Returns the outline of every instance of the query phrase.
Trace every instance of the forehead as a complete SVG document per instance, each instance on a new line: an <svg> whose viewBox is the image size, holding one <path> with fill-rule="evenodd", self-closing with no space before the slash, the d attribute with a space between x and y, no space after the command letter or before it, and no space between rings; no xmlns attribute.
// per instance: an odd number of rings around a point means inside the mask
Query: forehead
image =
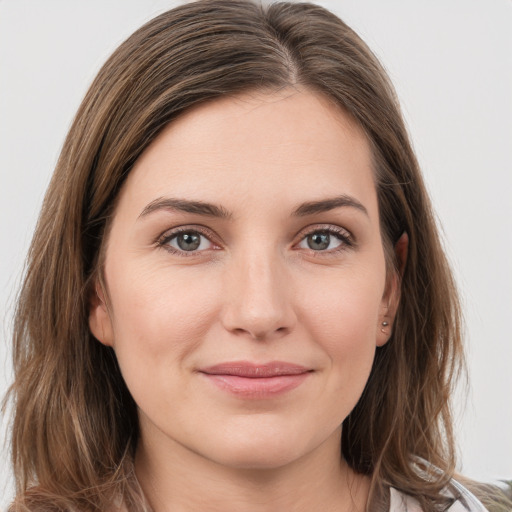
<svg viewBox="0 0 512 512"><path fill-rule="evenodd" d="M273 198L283 203L311 199L315 196L331 196L341 193L348 193L370 203L375 199L371 152L366 136L354 120L338 106L322 95L304 90L286 89L277 93L256 92L218 99L194 108L169 125L145 151L137 161L125 184L123 194L133 191L149 200L164 195L190 196L201 200L218 202L220 196L235 202L237 198L241 201L261 195L269 206Z"/></svg>

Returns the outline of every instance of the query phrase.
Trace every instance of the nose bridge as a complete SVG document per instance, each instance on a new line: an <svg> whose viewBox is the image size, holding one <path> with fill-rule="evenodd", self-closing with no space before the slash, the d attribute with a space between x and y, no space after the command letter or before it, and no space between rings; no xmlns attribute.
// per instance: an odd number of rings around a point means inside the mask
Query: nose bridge
<svg viewBox="0 0 512 512"><path fill-rule="evenodd" d="M231 264L226 277L226 293L224 321L225 326L228 330L239 333L244 332L249 334L254 338L260 339L273 336L288 331L293 327L294 319L290 281L287 277L286 268L282 257L274 244L266 243L247 243L233 254Z"/></svg>

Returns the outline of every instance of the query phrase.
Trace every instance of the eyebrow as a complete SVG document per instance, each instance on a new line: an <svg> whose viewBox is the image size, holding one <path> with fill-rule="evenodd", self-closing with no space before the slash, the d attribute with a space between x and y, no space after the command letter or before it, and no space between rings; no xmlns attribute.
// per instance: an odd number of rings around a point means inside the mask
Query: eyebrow
<svg viewBox="0 0 512 512"><path fill-rule="evenodd" d="M342 195L317 201L306 202L297 207L292 214L293 216L300 217L328 211L342 207L347 207L354 208L362 212L368 216L368 212L361 202L360 202L355 198L345 194Z"/></svg>
<svg viewBox="0 0 512 512"><path fill-rule="evenodd" d="M220 205L199 201L176 198L160 197L149 203L143 210L139 216L141 218L160 210L172 210L205 216L224 219L233 219L233 214ZM337 208L344 207L354 208L362 212L368 216L368 212L361 202L354 198L343 193L342 195L317 201L311 201L300 204L292 213L292 217L302 217L329 211Z"/></svg>
<svg viewBox="0 0 512 512"><path fill-rule="evenodd" d="M205 216L226 219L231 219L232 215L229 211L222 207L207 202L173 198L168 198L160 197L149 203L143 210L139 216L139 218L144 217L155 211L162 210L173 210Z"/></svg>

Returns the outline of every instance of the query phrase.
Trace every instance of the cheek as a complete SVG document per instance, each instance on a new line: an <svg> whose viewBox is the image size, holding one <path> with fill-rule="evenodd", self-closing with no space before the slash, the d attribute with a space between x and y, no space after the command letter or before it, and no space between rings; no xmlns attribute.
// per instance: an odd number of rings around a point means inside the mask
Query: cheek
<svg viewBox="0 0 512 512"><path fill-rule="evenodd" d="M363 339L374 338L381 305L384 286L384 277L377 273L363 272L353 272L349 271L341 272L339 277L335 276L324 281L321 287L318 282L306 284L308 291L308 300L304 302L304 309L305 315L313 325L315 330L323 330L326 335L326 339L336 344L336 340L341 336L345 339L359 340Z"/></svg>
<svg viewBox="0 0 512 512"><path fill-rule="evenodd" d="M318 291L309 294L308 301L304 303L304 309L302 315L307 330L314 334L316 340L328 357L332 368L333 385L345 387L354 385L362 391L372 365L376 347L378 324L384 286L384 273L344 272L339 279L331 280L323 286L321 292L318 287L308 287Z"/></svg>
<svg viewBox="0 0 512 512"><path fill-rule="evenodd" d="M138 265L136 270L120 266L111 271L112 283L109 287L114 315L114 348L124 377L135 399L137 392L132 386L138 386L141 378L160 376L162 382L170 383L171 373L178 377L188 355L198 347L209 327L217 309L215 287L215 283L210 282L208 287L204 287L204 281L197 279L189 272L173 272L171 276L168 269L154 268L146 270Z"/></svg>

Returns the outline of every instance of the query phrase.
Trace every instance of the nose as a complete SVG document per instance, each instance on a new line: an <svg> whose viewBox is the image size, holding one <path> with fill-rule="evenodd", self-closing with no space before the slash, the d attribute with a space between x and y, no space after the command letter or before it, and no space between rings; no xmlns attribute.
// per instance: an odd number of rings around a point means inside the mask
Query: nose
<svg viewBox="0 0 512 512"><path fill-rule="evenodd" d="M256 340L268 340L281 337L292 331L296 321L296 317L292 301L293 293L291 280L278 255L271 250L265 251L261 250L246 257L242 256L226 270L225 283L225 294L222 322L226 330L238 335L244 335Z"/></svg>

